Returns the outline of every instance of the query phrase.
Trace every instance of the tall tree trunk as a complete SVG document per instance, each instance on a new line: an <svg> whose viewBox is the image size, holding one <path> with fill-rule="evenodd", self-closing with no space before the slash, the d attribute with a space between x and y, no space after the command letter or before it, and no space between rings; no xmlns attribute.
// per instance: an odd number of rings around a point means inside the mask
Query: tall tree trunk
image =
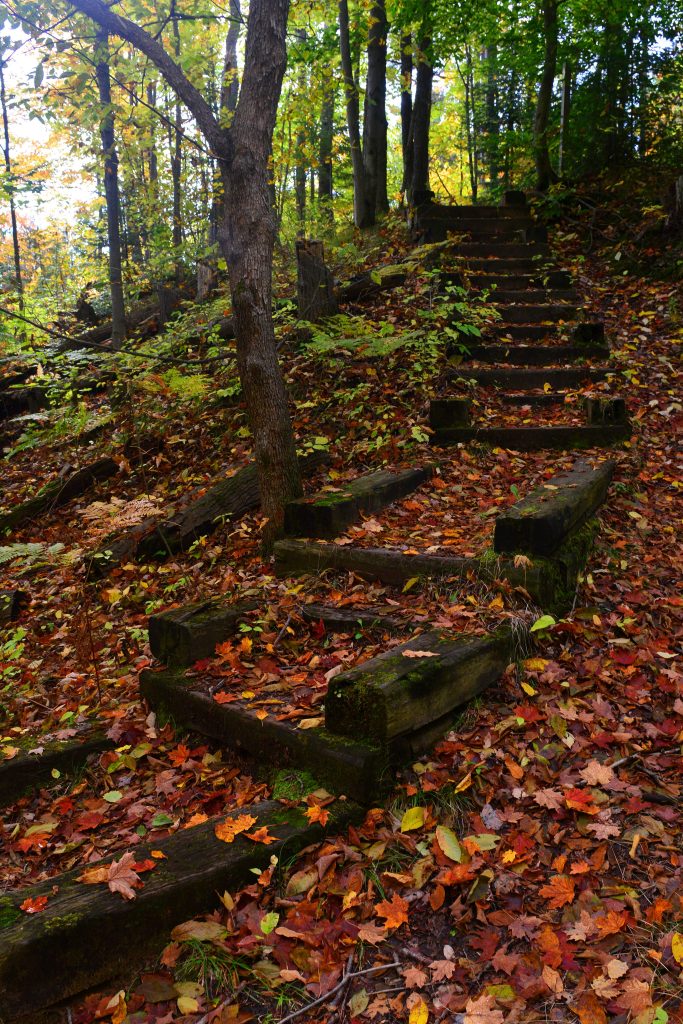
<svg viewBox="0 0 683 1024"><path fill-rule="evenodd" d="M306 138L305 119L302 118L296 137L296 155L294 176L295 182L295 201L299 233L301 236L305 235L306 225L306 162L304 152ZM301 107L305 104L306 88L306 67L302 52L299 59L298 91ZM302 29L296 29L295 36L298 42L303 45L306 41L306 32Z"/></svg>
<svg viewBox="0 0 683 1024"><path fill-rule="evenodd" d="M367 76L364 109L363 136L363 157L368 206L372 208L373 221L377 212L384 213L388 211L387 181L387 128L386 105L386 43L389 26L387 21L385 0L376 0L370 9L367 54Z"/></svg>
<svg viewBox="0 0 683 1024"><path fill-rule="evenodd" d="M365 171L361 141L360 128L359 93L354 73L350 45L348 0L339 0L339 25L341 64L345 90L346 102L347 126L350 145L353 176L354 202L354 222L357 228L364 228L374 224L374 201L371 206L368 201L368 190L365 177Z"/></svg>
<svg viewBox="0 0 683 1024"><path fill-rule="evenodd" d="M183 240L182 203L181 197L182 193L182 107L178 97L175 104L174 128L171 155L171 169L173 194L172 207L172 242L174 251L175 273L176 281L180 280L182 273L181 249ZM177 17L173 16L172 23L175 59L179 63L181 50L181 42Z"/></svg>
<svg viewBox="0 0 683 1024"><path fill-rule="evenodd" d="M230 124L237 105L239 92L238 60L237 53L241 23L241 13L240 0L230 0L229 15L229 26L225 44L223 68L221 87L220 104L221 114L227 128Z"/></svg>
<svg viewBox="0 0 683 1024"><path fill-rule="evenodd" d="M19 239L11 161L8 113L4 74L4 55L0 52L0 104L2 109L4 144L4 162L7 179L7 188L9 195L10 214L12 235L15 281L20 312L24 312L24 294Z"/></svg>
<svg viewBox="0 0 683 1024"><path fill-rule="evenodd" d="M486 97L487 143L488 168L490 187L496 187L499 171L499 125L497 71L497 48L495 44L491 44L486 50L487 70Z"/></svg>
<svg viewBox="0 0 683 1024"><path fill-rule="evenodd" d="M333 180L332 151L334 131L334 120L335 90L332 75L325 71L323 79L323 92L320 125L318 171L318 196L323 215L332 223L334 217L333 206Z"/></svg>
<svg viewBox="0 0 683 1024"><path fill-rule="evenodd" d="M252 434L263 510L268 522L263 537L267 544L283 525L285 503L301 494L301 480L285 385L277 355L272 317L272 261L275 236L275 219L270 190L270 162L273 132L286 61L286 32L289 0L250 0L244 72L232 128L224 127L204 98L158 41L137 24L113 12L102 0L72 0L73 6L111 32L122 37L152 60L190 111L219 165L223 191L218 241L228 264L235 324L238 368Z"/></svg>
<svg viewBox="0 0 683 1024"><path fill-rule="evenodd" d="M110 290L112 307L112 347L119 349L126 336L125 310L122 275L120 221L121 217L118 175L118 158L115 146L114 123L114 113L111 100L108 36L107 30L99 30L96 36L96 73L101 109L100 131L104 169L104 186L107 214L108 257Z"/></svg>
<svg viewBox="0 0 683 1024"><path fill-rule="evenodd" d="M561 177L564 170L564 156L565 156L571 105L571 96L572 76L571 65L565 61L563 66L562 79L562 90L560 124L560 140L558 162L558 176Z"/></svg>
<svg viewBox="0 0 683 1024"><path fill-rule="evenodd" d="M410 188L412 180L412 162L413 152L411 131L412 115L412 95L413 61L412 36L410 32L402 34L400 39L401 93L401 101L400 108L403 175L401 189L401 193L405 197Z"/></svg>
<svg viewBox="0 0 683 1024"><path fill-rule="evenodd" d="M430 53L431 38L428 34L420 40L412 122L413 164L410 203L418 205L430 195L429 176L429 136L431 116L433 70Z"/></svg>
<svg viewBox="0 0 683 1024"><path fill-rule="evenodd" d="M543 0L544 60L542 75L538 94L533 127L534 149L538 191L546 191L552 183L557 182L557 176L551 165L548 138L548 132L554 80L556 76L558 44L558 8L559 0Z"/></svg>
<svg viewBox="0 0 683 1024"><path fill-rule="evenodd" d="M465 115L467 138L467 144L468 166L472 199L476 204L478 193L478 157L477 146L478 138L475 101L472 54L470 46L466 43L465 50L465 75L460 72L465 91Z"/></svg>

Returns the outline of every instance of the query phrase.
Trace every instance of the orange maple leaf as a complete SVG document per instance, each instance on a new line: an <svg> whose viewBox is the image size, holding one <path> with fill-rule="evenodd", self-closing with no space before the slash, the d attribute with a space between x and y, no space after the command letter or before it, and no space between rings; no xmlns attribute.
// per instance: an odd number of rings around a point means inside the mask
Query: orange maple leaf
<svg viewBox="0 0 683 1024"><path fill-rule="evenodd" d="M550 880L548 884L540 888L539 894L547 898L550 909L558 909L565 905L573 902L575 895L575 881L565 875L555 875Z"/></svg>
<svg viewBox="0 0 683 1024"><path fill-rule="evenodd" d="M33 914L38 913L44 910L48 901L48 896L39 896L37 897L27 897L20 905L21 910L28 914Z"/></svg>
<svg viewBox="0 0 683 1024"><path fill-rule="evenodd" d="M594 923L597 928L601 938L618 933L627 924L629 916L628 911L617 912L611 909L604 913L597 915L594 919Z"/></svg>
<svg viewBox="0 0 683 1024"><path fill-rule="evenodd" d="M329 811L316 804L307 808L305 813L310 823L320 822L321 826L325 826L329 818Z"/></svg>
<svg viewBox="0 0 683 1024"><path fill-rule="evenodd" d="M583 813L594 815L600 813L600 808L593 804L591 791L574 788L565 792L565 800L567 807Z"/></svg>
<svg viewBox="0 0 683 1024"><path fill-rule="evenodd" d="M403 899L399 894L394 893L390 902L386 900L377 905L375 909L378 916L385 918L386 926L390 928L397 928L408 922L408 901Z"/></svg>
<svg viewBox="0 0 683 1024"><path fill-rule="evenodd" d="M263 826L253 832L245 832L244 837L258 843L261 843L265 845L269 845L277 841L277 837L272 836L268 831L267 826Z"/></svg>
<svg viewBox="0 0 683 1024"><path fill-rule="evenodd" d="M214 832L217 838L223 842L232 843L236 836L250 829L256 822L257 818L248 814L244 814L236 818L228 818L224 821L219 823L215 826Z"/></svg>
<svg viewBox="0 0 683 1024"><path fill-rule="evenodd" d="M190 758L190 749L183 744L179 744L174 750L169 753L169 759L174 766L179 767L185 763Z"/></svg>

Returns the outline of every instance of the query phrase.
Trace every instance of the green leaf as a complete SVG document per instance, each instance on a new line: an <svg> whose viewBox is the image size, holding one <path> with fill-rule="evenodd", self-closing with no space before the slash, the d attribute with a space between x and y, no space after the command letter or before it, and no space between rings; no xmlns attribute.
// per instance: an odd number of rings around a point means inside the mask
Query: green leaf
<svg viewBox="0 0 683 1024"><path fill-rule="evenodd" d="M403 816L401 823L401 833L421 828L424 824L425 816L425 808L418 806L407 810Z"/></svg>
<svg viewBox="0 0 683 1024"><path fill-rule="evenodd" d="M43 81L44 77L44 64L41 62L37 67L35 72L34 79L34 87L35 89L39 88Z"/></svg>
<svg viewBox="0 0 683 1024"><path fill-rule="evenodd" d="M270 934L278 924L279 920L279 914L275 912L270 912L264 916L260 923L261 931L266 935Z"/></svg>
<svg viewBox="0 0 683 1024"><path fill-rule="evenodd" d="M153 818L151 822L151 828L161 828L173 824L174 818L163 812L158 812Z"/></svg>
<svg viewBox="0 0 683 1024"><path fill-rule="evenodd" d="M123 797L123 793L117 790L113 790L104 794L103 798L106 802L111 803L116 803L120 801Z"/></svg>
<svg viewBox="0 0 683 1024"><path fill-rule="evenodd" d="M438 826L436 830L436 839L439 846L443 853L450 859L457 863L461 863L463 855L462 849L456 835L450 828L443 826Z"/></svg>
<svg viewBox="0 0 683 1024"><path fill-rule="evenodd" d="M556 620L550 615L547 614L542 616L537 620L534 623L530 628L530 632L534 632L547 629L556 624Z"/></svg>
<svg viewBox="0 0 683 1024"><path fill-rule="evenodd" d="M481 851L489 851L494 850L496 846L500 841L500 837L493 834L479 834L466 837L472 842L476 844Z"/></svg>

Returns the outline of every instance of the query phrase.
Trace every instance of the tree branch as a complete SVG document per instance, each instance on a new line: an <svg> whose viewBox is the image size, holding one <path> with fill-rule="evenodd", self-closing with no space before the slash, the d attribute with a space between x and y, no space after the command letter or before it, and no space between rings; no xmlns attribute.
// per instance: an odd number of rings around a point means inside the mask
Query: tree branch
<svg viewBox="0 0 683 1024"><path fill-rule="evenodd" d="M152 61L192 114L215 156L224 161L229 159L231 147L228 134L219 124L209 104L167 52L147 31L128 19L117 15L101 0L71 0L73 7L81 13L90 18L109 33L124 39Z"/></svg>

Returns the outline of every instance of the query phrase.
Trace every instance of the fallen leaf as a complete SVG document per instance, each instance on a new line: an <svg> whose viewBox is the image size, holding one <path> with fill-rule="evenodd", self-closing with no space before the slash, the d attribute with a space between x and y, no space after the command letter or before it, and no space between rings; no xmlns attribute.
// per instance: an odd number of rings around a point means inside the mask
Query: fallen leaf
<svg viewBox="0 0 683 1024"><path fill-rule="evenodd" d="M548 884L543 886L539 890L539 894L548 900L548 904L551 909L558 909L565 905L573 902L575 895L575 881L571 878L565 875L556 875L552 876Z"/></svg>
<svg viewBox="0 0 683 1024"><path fill-rule="evenodd" d="M402 925L408 923L408 912L409 904L398 893L394 893L390 902L386 900L377 905L375 909L378 916L385 918L387 928L398 928Z"/></svg>
<svg viewBox="0 0 683 1024"><path fill-rule="evenodd" d="M236 836L250 829L252 825L256 823L257 818L248 814L244 814L236 818L226 818L226 820L215 825L214 832L217 838L223 842L232 843Z"/></svg>
<svg viewBox="0 0 683 1024"><path fill-rule="evenodd" d="M468 1000L465 1009L465 1013L463 1019L463 1024L503 1024L504 1016L503 1012L495 1008L495 1001L493 997L489 995L482 995L477 998Z"/></svg>

